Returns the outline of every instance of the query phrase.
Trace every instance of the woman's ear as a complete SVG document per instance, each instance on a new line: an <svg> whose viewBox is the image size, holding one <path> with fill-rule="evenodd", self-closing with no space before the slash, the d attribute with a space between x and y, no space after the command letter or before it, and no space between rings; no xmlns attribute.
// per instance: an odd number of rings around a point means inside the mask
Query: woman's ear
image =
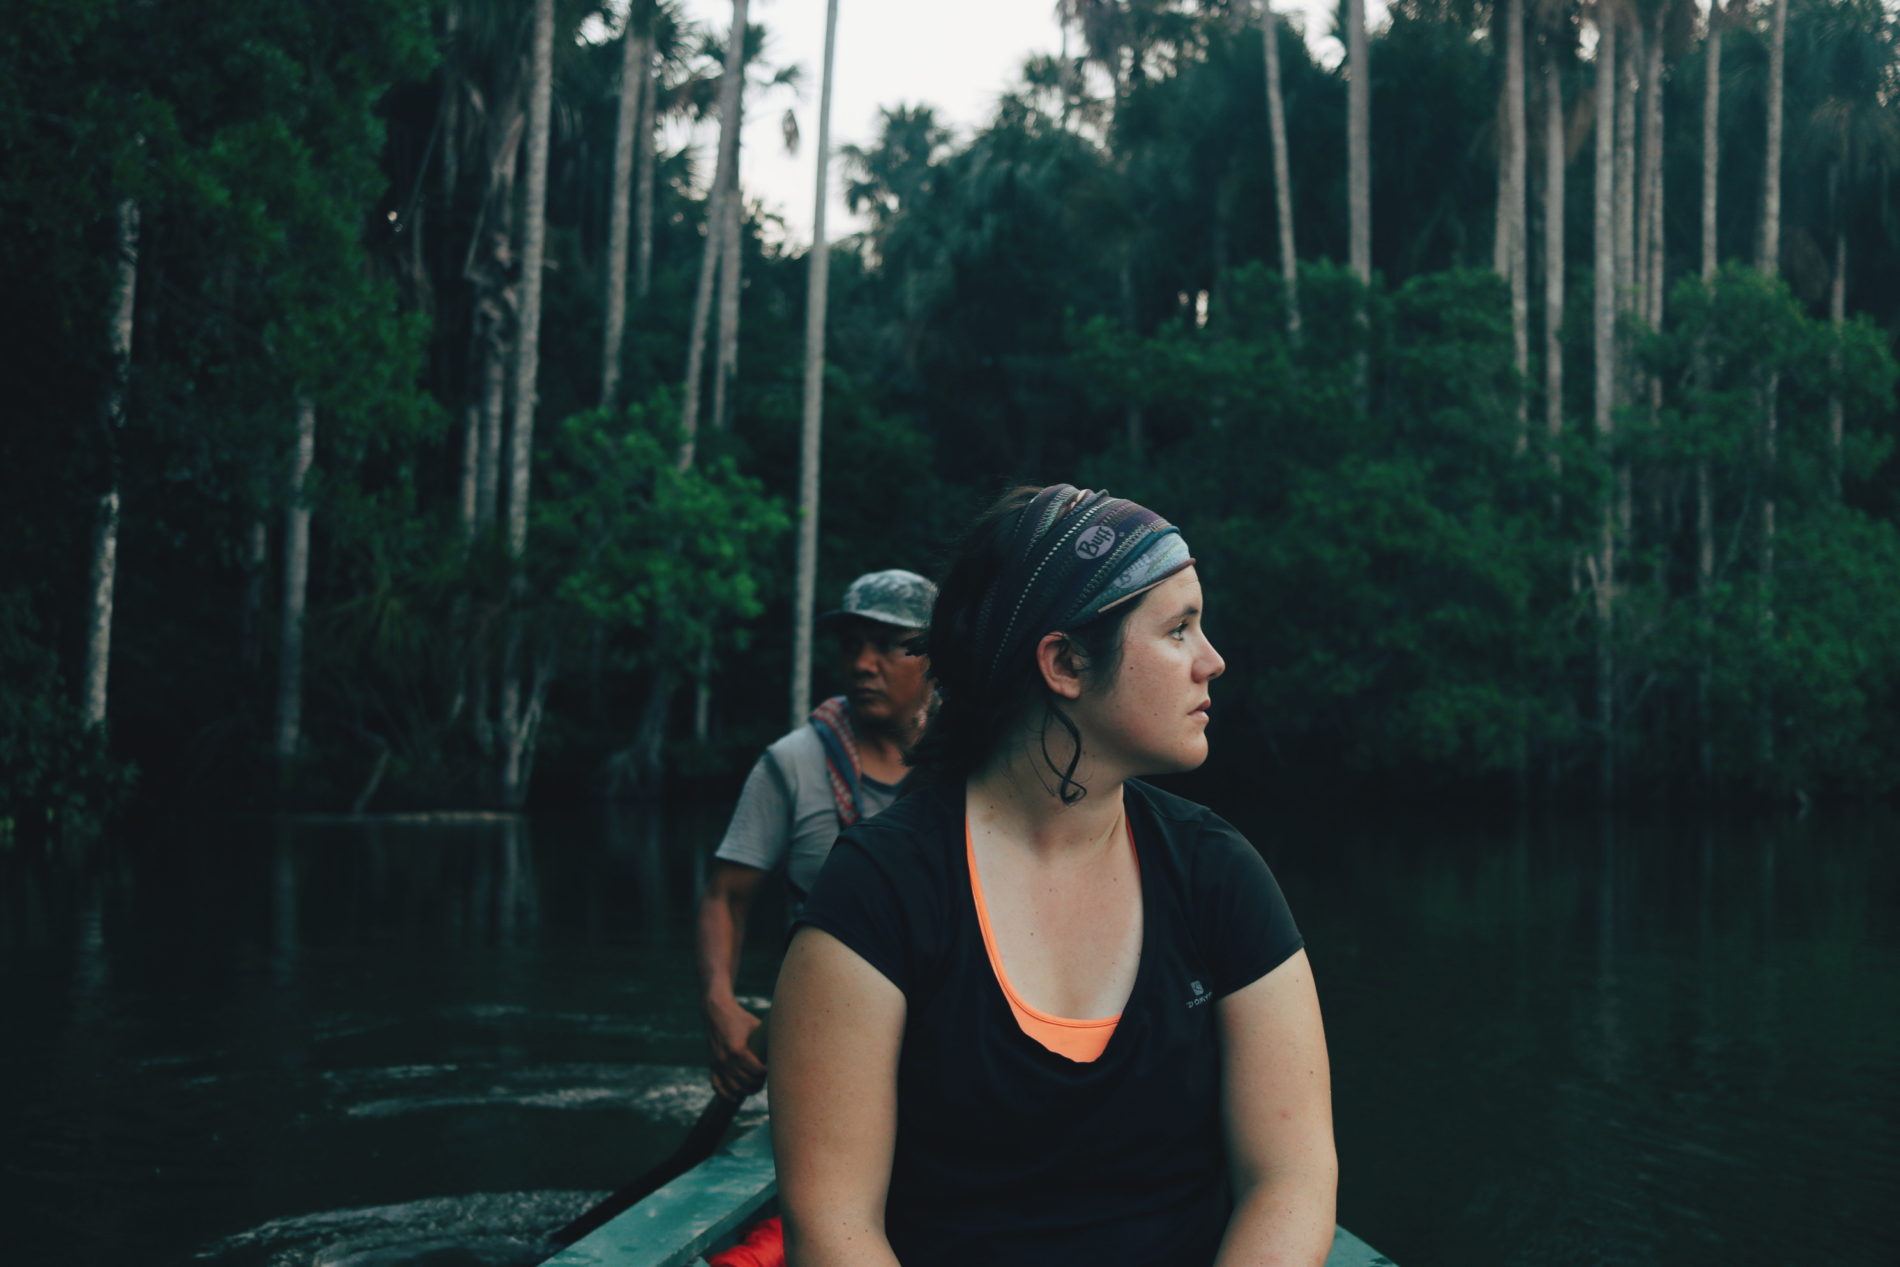
<svg viewBox="0 0 1900 1267"><path fill-rule="evenodd" d="M1043 636L1036 646L1037 665L1043 681L1049 690L1061 698L1073 700L1079 698L1084 685L1083 678L1087 665L1079 650L1065 633L1055 632Z"/></svg>

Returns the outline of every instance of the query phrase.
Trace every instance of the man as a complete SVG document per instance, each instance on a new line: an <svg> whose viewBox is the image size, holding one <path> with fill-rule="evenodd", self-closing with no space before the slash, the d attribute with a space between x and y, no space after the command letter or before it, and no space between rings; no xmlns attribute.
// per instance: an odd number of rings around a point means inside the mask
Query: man
<svg viewBox="0 0 1900 1267"><path fill-rule="evenodd" d="M906 771L904 756L921 731L930 695L926 660L910 654L904 643L928 623L936 588L914 572L892 569L860 575L846 590L840 608L820 618L821 628L832 634L848 691L819 705L808 722L771 744L751 770L715 859L697 914L697 955L713 1085L719 1095L737 1101L761 1088L766 1065L749 1044L762 1022L736 1001L734 982L752 900L765 876L782 868L795 914L842 829L891 805Z"/></svg>

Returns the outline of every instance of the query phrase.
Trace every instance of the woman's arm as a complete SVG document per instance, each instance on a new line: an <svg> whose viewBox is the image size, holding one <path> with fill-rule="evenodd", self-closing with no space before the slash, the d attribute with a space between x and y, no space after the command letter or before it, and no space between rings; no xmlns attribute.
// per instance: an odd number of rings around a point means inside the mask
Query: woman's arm
<svg viewBox="0 0 1900 1267"><path fill-rule="evenodd" d="M1222 999L1217 1006L1223 1047L1223 1104L1235 1204L1217 1261L1217 1267L1319 1267L1328 1255L1334 1234L1337 1163L1333 1139L1328 1058L1318 1002L1306 954L1302 950L1262 978Z"/></svg>
<svg viewBox="0 0 1900 1267"><path fill-rule="evenodd" d="M798 930L787 953L775 994L769 1085L780 1202L790 1267L895 1267L897 1261L884 1234L884 1212L895 1142L897 1065L905 1014L905 997L891 981L832 935L810 926Z"/></svg>

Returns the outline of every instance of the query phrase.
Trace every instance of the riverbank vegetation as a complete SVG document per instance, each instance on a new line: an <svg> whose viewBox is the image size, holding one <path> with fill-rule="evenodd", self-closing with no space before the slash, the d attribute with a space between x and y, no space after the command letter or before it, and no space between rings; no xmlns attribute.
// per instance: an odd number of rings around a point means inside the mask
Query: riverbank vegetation
<svg viewBox="0 0 1900 1267"><path fill-rule="evenodd" d="M836 171L863 230L831 246L818 602L866 568L929 567L956 524L1008 482L1077 479L1152 503L1185 526L1216 604L1208 619L1233 671L1217 694L1217 762L1286 795L1360 787L1543 798L1888 796L1900 787L1900 469L1892 459L1900 283L1900 36L1881 0L1776 0L1711 8L1672 0L1402 0L1369 32L1358 0L1340 7L1339 61L1249 0L1063 0L1067 56L1034 56L980 127L950 130L922 103L890 102L874 140L839 153ZM352 0L277 6L84 1L27 4L0 39L0 268L10 280L9 411L0 439L0 820L26 836L93 823L136 797L149 803L338 809L553 804L738 768L787 721L808 260L769 207L746 199L735 122L765 110L809 153L821 68L779 65L767 26L701 28L654 0Z"/></svg>

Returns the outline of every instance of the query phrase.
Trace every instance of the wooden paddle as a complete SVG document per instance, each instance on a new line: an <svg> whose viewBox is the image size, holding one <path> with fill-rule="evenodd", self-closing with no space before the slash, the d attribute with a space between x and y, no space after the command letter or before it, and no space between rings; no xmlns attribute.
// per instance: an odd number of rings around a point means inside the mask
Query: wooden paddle
<svg viewBox="0 0 1900 1267"><path fill-rule="evenodd" d="M740 1106L739 1102L716 1094L682 1142L671 1155L628 1184L618 1189L554 1233L551 1239L558 1246L567 1246L600 1227L659 1188L711 1156L725 1136Z"/></svg>

